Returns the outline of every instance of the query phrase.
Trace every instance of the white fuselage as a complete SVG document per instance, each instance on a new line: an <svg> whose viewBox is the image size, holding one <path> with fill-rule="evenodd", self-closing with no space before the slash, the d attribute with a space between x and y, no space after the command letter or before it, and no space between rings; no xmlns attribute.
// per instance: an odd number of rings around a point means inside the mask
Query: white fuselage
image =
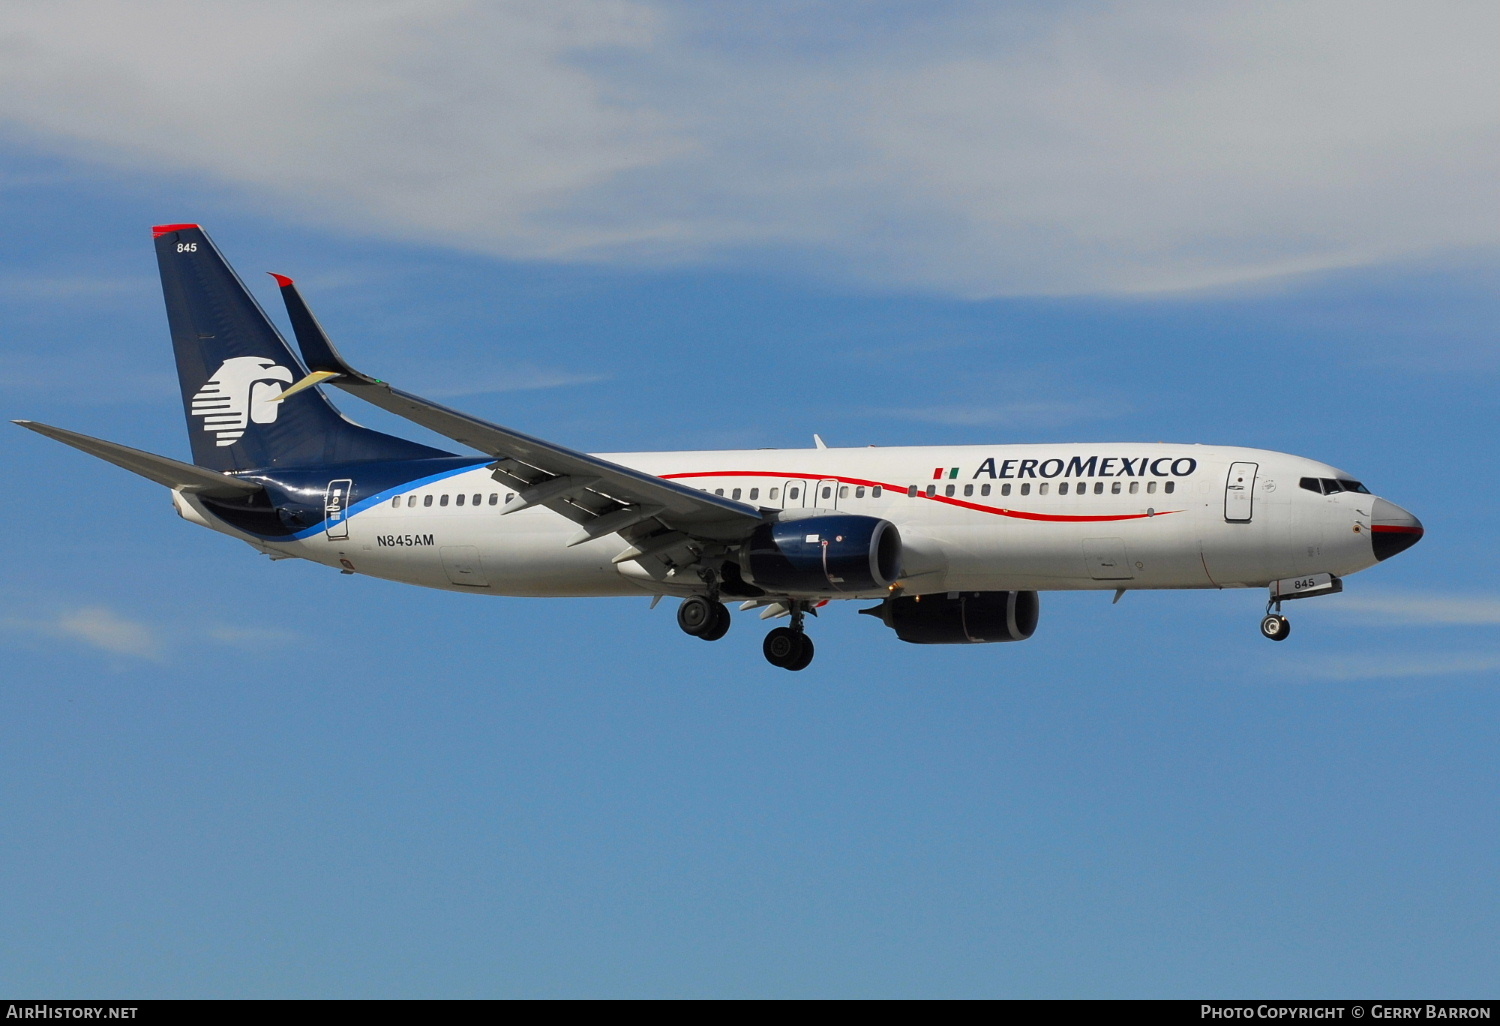
<svg viewBox="0 0 1500 1026"><path fill-rule="evenodd" d="M1325 495L1298 487L1300 478L1347 478L1327 464L1277 452L1221 446L1111 443L605 454L610 461L770 509L812 515L833 510L887 519L901 532L905 592L1249 587L1312 573L1350 574L1376 563L1369 538L1374 496L1353 492ZM302 558L363 574L435 588L521 596L594 596L692 592L700 583L613 560L627 545L617 534L568 548L579 527L554 511L536 506L501 517L499 510L511 495L482 465L380 492L354 505L334 528L329 523L290 539L254 539L208 514L190 495L178 494L178 510L196 522L246 540L273 555Z"/></svg>

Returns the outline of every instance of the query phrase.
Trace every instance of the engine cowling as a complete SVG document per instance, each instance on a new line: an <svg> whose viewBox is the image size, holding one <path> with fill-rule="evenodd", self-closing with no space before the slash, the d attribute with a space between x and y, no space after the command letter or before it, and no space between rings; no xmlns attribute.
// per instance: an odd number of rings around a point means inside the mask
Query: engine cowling
<svg viewBox="0 0 1500 1026"><path fill-rule="evenodd" d="M955 644L992 643L1028 640L1035 631L1039 617L1039 594L1034 591L1010 591L1006 592L962 592L955 595L928 595L887 599L879 606L860 611L878 617L895 631L901 640L917 644Z"/></svg>
<svg viewBox="0 0 1500 1026"><path fill-rule="evenodd" d="M766 591L795 594L826 594L840 592L864 592L885 588L899 579L901 571L901 540L895 525L882 519L855 515L826 515L762 524L742 547L739 562L745 578Z"/></svg>

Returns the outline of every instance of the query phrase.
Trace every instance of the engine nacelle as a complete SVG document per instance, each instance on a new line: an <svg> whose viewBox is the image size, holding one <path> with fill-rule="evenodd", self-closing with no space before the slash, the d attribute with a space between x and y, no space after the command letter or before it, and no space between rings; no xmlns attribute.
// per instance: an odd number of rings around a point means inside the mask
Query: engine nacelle
<svg viewBox="0 0 1500 1026"><path fill-rule="evenodd" d="M746 579L768 592L812 595L842 592L863 592L886 588L900 577L901 569L901 539L895 526L884 519L853 515L826 515L762 524L742 547L739 562Z"/></svg>
<svg viewBox="0 0 1500 1026"><path fill-rule="evenodd" d="M860 611L878 617L904 641L917 644L947 644L992 643L1027 640L1035 631L1039 617L1039 597L1036 591L1010 591L1006 592L962 592L953 597L941 594L887 599L879 606Z"/></svg>

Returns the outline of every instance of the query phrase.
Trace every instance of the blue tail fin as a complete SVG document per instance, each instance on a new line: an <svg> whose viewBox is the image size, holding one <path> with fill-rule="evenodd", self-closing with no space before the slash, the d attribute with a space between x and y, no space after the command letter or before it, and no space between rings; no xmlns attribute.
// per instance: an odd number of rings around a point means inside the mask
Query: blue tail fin
<svg viewBox="0 0 1500 1026"><path fill-rule="evenodd" d="M339 413L318 388L308 388L280 402L273 401L287 387L305 377L303 366L200 226L177 224L154 227L153 232L194 461L198 465L220 471L363 461L431 458L451 454L353 424Z"/></svg>

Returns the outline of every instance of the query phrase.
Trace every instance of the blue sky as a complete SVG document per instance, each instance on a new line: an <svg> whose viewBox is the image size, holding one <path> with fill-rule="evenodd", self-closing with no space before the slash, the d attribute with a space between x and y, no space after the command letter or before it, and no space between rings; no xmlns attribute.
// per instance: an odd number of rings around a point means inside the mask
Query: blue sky
<svg viewBox="0 0 1500 1026"><path fill-rule="evenodd" d="M595 450L876 444L1165 439L1265 446L1328 460L1419 515L1429 531L1420 547L1348 581L1344 595L1297 604L1285 646L1259 638L1260 592L1044 596L1041 629L1023 645L917 648L843 607L814 622L818 660L797 676L765 665L752 615L707 646L642 600L532 601L431 593L264 557L177 519L162 489L16 428L0 434L10 486L0 593L0 992L128 996L919 995L1073 996L1485 994L1498 976L1496 728L1500 600L1492 579L1497 314L1494 69L1469 55L1496 16L1478 5L1384 6L1339 37L1341 7L1259 6L1254 16L1172 5L881 5L881 10L575 4L311 6L294 41L264 4L191 14L170 6L49 5L0 15L10 54L0 78L0 394L6 411L183 458L187 449L147 227L199 220L274 312L267 269L293 275L346 354L380 376L563 444ZM343 396L356 420L422 436Z"/></svg>

